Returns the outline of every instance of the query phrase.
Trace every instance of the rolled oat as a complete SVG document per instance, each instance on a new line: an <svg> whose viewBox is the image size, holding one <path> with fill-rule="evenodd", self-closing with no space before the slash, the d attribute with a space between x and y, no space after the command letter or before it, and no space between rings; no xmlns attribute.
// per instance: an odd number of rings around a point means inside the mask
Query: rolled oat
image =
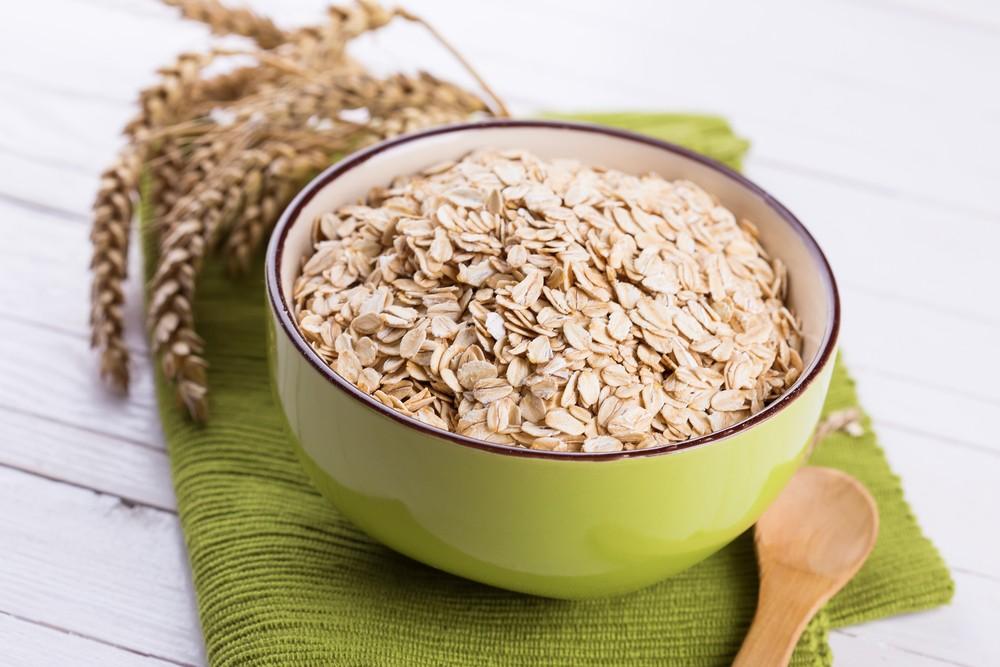
<svg viewBox="0 0 1000 667"><path fill-rule="evenodd" d="M706 192L689 181L669 182L655 175L635 176L564 160L543 161L521 150L481 150L372 191L365 202L318 216L312 231L313 250L294 286L295 311L301 333L335 371L383 404L432 425L489 442L556 451L611 452L676 443L726 428L759 411L794 382L802 371L799 324L785 303L786 268L761 247L754 224L738 219Z"/></svg>

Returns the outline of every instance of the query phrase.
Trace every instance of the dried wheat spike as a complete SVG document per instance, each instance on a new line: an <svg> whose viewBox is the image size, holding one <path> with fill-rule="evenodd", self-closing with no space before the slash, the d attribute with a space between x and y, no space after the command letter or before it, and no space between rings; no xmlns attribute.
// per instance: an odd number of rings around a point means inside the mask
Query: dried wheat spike
<svg viewBox="0 0 1000 667"><path fill-rule="evenodd" d="M174 134L175 126L161 127L155 140L148 143L146 163L151 174L153 212L156 219L162 219L184 193L189 192L193 184L199 183L214 164L225 146L225 142L218 141L218 132L207 136L189 132ZM285 74L277 69L257 65L242 67L201 81L187 83L189 92L183 108L184 116L192 119L207 116L213 109L231 106L239 100L278 83ZM146 120L135 119L137 126L148 127Z"/></svg>
<svg viewBox="0 0 1000 667"><path fill-rule="evenodd" d="M160 146L160 154L146 161L153 176L153 187L154 219L159 223L166 219L170 211L175 208L182 197L192 192L199 184L203 183L231 147L232 136L227 138L216 133L196 138L185 143L169 136L164 139Z"/></svg>
<svg viewBox="0 0 1000 667"><path fill-rule="evenodd" d="M343 38L351 39L364 33L384 26L401 12L397 9L387 10L374 0L357 0L356 4L342 7L338 6L332 6L328 8L328 14L330 21L328 28L340 33Z"/></svg>
<svg viewBox="0 0 1000 667"><path fill-rule="evenodd" d="M151 296L147 308L147 321L154 353L160 357L162 370L166 379L174 385L178 400L196 421L204 421L207 416L207 392L206 363L203 357L204 343L195 331L193 305L196 293L196 281L209 241L217 233L226 209L226 196L246 177L240 165L247 155L254 155L251 145L255 137L253 131L213 141L201 147L219 161L204 169L204 179L179 199L163 219L157 221L160 230L159 261L150 285Z"/></svg>
<svg viewBox="0 0 1000 667"><path fill-rule="evenodd" d="M147 315L154 353L160 356L164 377L174 385L178 400L196 421L203 422L207 417L205 361L202 356L204 345L194 328L193 304L196 279L204 253L204 217L200 202L195 198L180 203L185 214L178 223L174 224L161 239L159 264L152 280L151 295Z"/></svg>
<svg viewBox="0 0 1000 667"><path fill-rule="evenodd" d="M266 159L258 162L256 169L257 177L251 176L251 180L259 185L253 196L246 196L241 209L235 212L232 228L223 245L227 266L231 273L237 274L246 272L267 232L275 223L283 208L306 181L330 163L330 157L333 152L329 147L302 150L284 142L270 142L261 149Z"/></svg>
<svg viewBox="0 0 1000 667"><path fill-rule="evenodd" d="M197 100L192 100L192 105L197 104L205 105L209 108L222 102L230 102L238 100L252 94L260 89L275 84L285 74L279 70L258 65L241 67L212 77L204 80L199 87ZM197 110L195 115L202 115Z"/></svg>
<svg viewBox="0 0 1000 667"><path fill-rule="evenodd" d="M124 302L123 283L126 277L130 227L133 213L133 194L137 185L141 161L133 149L127 148L120 154L116 163L102 174L101 183L94 205L94 218L91 236L93 251L91 264L92 280L90 325L92 346L100 350L100 372L103 379L117 389L126 390L129 382L128 353L124 340L123 306Z"/></svg>
<svg viewBox="0 0 1000 667"><path fill-rule="evenodd" d="M374 120L371 128L375 136L375 140L385 139L408 133L415 132L437 126L465 121L470 118L467 113L446 109L422 108L407 107L402 109L397 113L387 117Z"/></svg>
<svg viewBox="0 0 1000 667"><path fill-rule="evenodd" d="M401 15L398 9L387 10L373 0L359 0L356 4L344 7L334 6L328 7L328 22L318 26L309 26L298 30L289 37L289 43L286 48L294 51L295 60L307 67L322 71L324 64L328 65L335 62L343 63L344 48L349 41L367 32L373 31L386 25L396 16Z"/></svg>
<svg viewBox="0 0 1000 667"><path fill-rule="evenodd" d="M439 110L462 113L470 115L480 112L488 113L489 109L481 98L448 82L433 76L429 73L421 71L415 77L401 74L397 74L387 79L383 84L385 91L371 102L377 112L392 113L401 108Z"/></svg>
<svg viewBox="0 0 1000 667"><path fill-rule="evenodd" d="M247 211L259 203L264 185L264 172L272 157L268 150L259 147L245 150L236 157L235 161L219 168L213 176L215 184L210 192L204 194L204 203L206 207L211 207L216 210L207 212L205 238L210 247L217 245L220 238L239 215L247 216Z"/></svg>
<svg viewBox="0 0 1000 667"><path fill-rule="evenodd" d="M159 144L157 155L148 157L146 164L151 176L150 181L151 186L148 195L151 199L153 215L154 219L160 219L175 205L180 195L179 184L187 167L185 147L180 141L172 137L167 137Z"/></svg>
<svg viewBox="0 0 1000 667"><path fill-rule="evenodd" d="M92 319L94 345L101 348L102 376L122 388L128 383L127 353L122 338L122 292L133 197L141 169L148 168L153 179L152 202L160 253L151 286L147 314L154 352L159 357L166 378L175 385L179 401L195 420L203 421L207 415L204 343L196 333L193 310L197 276L208 247L221 247L231 267L247 268L280 212L301 185L331 159L362 144L427 125L463 119L489 109L478 97L427 75L378 80L344 53L349 40L381 27L397 16L424 23L401 9L386 10L372 0L360 0L356 6L330 9L326 23L287 32L249 10L228 8L215 0L163 0L189 18L204 22L217 34L237 34L254 39L261 48L252 54L258 63L205 79L203 69L217 57L238 54L227 50L183 54L171 65L160 70L160 82L140 93L140 111L125 129L131 145L105 174L95 206ZM367 121L350 121L340 117L344 108L368 110Z"/></svg>
<svg viewBox="0 0 1000 667"><path fill-rule="evenodd" d="M125 128L131 142L121 153L117 162L102 175L102 182L93 206L94 218L91 236L93 251L92 267L91 318L92 344L101 349L101 375L112 386L125 390L128 384L128 353L123 338L124 327L122 309L124 298L122 284L126 276L128 243L134 209L133 204L142 165L148 157L148 139L151 129L173 120L199 77L201 68L214 57L209 54L182 54L173 65L161 70L161 82L140 94L140 114Z"/></svg>
<svg viewBox="0 0 1000 667"><path fill-rule="evenodd" d="M159 69L160 81L156 84L141 91L139 97L140 113L125 126L125 134L134 141L141 142L148 140L151 130L176 121L185 106L190 104L195 95L195 90L199 83L202 69L215 58L215 53L182 53L172 65Z"/></svg>
<svg viewBox="0 0 1000 667"><path fill-rule="evenodd" d="M206 182L212 172L224 159L230 148L228 142L234 138L230 137L214 137L204 143L196 144L192 148L185 171L181 176L178 188L181 193L191 194L196 192L198 187Z"/></svg>
<svg viewBox="0 0 1000 667"><path fill-rule="evenodd" d="M287 41L289 35L279 28L268 18L260 15L246 8L233 8L227 7L216 0L161 0L166 4L179 9L185 18L201 22L208 26L215 35L240 35L254 40L261 48L271 49Z"/></svg>

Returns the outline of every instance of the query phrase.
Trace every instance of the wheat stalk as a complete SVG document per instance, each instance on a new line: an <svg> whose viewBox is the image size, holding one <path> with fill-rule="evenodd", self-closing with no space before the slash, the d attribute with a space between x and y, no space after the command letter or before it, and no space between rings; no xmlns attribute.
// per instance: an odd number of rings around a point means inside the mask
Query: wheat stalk
<svg viewBox="0 0 1000 667"><path fill-rule="evenodd" d="M125 127L125 134L135 142L143 142L148 140L148 133L158 127L174 121L181 115L184 106L195 96L202 69L218 56L215 52L201 53L189 53L181 53L171 65L158 70L159 79L156 84L141 91L139 97L140 112Z"/></svg>
<svg viewBox="0 0 1000 667"><path fill-rule="evenodd" d="M246 270L283 207L307 180L337 157L363 144L430 125L461 120L477 114L506 113L504 105L453 47L425 22L402 9L388 10L369 0L347 7L331 7L326 23L290 31L281 30L269 19L245 9L229 9L215 0L163 0L187 17L207 24L215 34L238 34L256 41L256 51L213 49L204 53L185 53L160 71L157 83L139 94L139 113L125 128L129 144L105 173L95 202L92 241L94 246L91 321L94 345L100 349L102 376L111 384L125 389L128 382L128 353L124 344L122 311L129 231L141 168L149 169L154 230L158 237L159 256L150 286L147 321L154 351L181 404L198 422L207 418L205 344L196 332L193 307L199 271L210 249L216 248L233 271ZM395 16L423 25L453 53L492 99L493 111L479 96L429 75L373 77L344 53L349 40L388 24ZM255 64L205 78L205 68L220 57L249 54ZM367 118L351 120L362 108Z"/></svg>
<svg viewBox="0 0 1000 667"><path fill-rule="evenodd" d="M128 352L124 342L124 325L122 307L124 303L123 284L127 276L127 259L131 224L140 171L149 153L148 135L156 127L176 118L197 82L201 68L212 59L213 55L184 53L170 66L160 70L160 79L157 84L140 92L139 100L140 112L124 129L131 142L120 154L116 163L102 174L101 184L93 207L94 219L91 237L93 249L92 260L91 317L92 345L100 350L100 374L116 389L126 390L129 382Z"/></svg>

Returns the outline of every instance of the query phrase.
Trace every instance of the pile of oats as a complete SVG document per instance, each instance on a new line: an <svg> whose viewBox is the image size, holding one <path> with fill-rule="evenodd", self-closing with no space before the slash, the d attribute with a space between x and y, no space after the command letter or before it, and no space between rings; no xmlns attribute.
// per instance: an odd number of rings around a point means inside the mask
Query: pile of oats
<svg viewBox="0 0 1000 667"><path fill-rule="evenodd" d="M793 383L802 371L799 324L784 302L787 280L785 266L761 247L753 224L736 217L695 184L590 167L571 160L544 161L520 150L481 150L370 192L366 205L353 205L319 216L313 227L313 250L293 288L300 332L336 372L384 404L431 425L489 442L553 451L613 452L676 443L726 428L756 413Z"/></svg>

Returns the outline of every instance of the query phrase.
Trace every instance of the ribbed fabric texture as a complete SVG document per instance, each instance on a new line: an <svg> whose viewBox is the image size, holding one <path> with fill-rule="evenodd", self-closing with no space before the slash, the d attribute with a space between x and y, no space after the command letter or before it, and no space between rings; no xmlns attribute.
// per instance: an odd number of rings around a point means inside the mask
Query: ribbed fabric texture
<svg viewBox="0 0 1000 667"><path fill-rule="evenodd" d="M436 667L442 665L728 665L738 649L756 605L756 562L749 532L695 568L646 590L621 598L579 602L554 601L515 594L466 581L416 563L373 542L340 516L310 485L286 441L269 387L262 270L237 282L222 275L217 262L209 262L200 284L196 321L208 344L211 417L207 427L193 426L176 407L170 388L158 382L159 405L172 463L179 510L189 552L209 661L214 666L398 665ZM796 652L793 665L830 665L833 659L826 641L826 629L943 604L951 598L954 583L935 548L922 534L871 431L858 439L835 433L817 448L812 462L844 469L863 481L878 501L882 528L875 551L857 577L811 623ZM612 114L574 117L619 126L680 143L738 167L748 143L734 135L723 118L669 114ZM827 411L858 404L854 386L842 365L838 366L827 403Z"/></svg>

